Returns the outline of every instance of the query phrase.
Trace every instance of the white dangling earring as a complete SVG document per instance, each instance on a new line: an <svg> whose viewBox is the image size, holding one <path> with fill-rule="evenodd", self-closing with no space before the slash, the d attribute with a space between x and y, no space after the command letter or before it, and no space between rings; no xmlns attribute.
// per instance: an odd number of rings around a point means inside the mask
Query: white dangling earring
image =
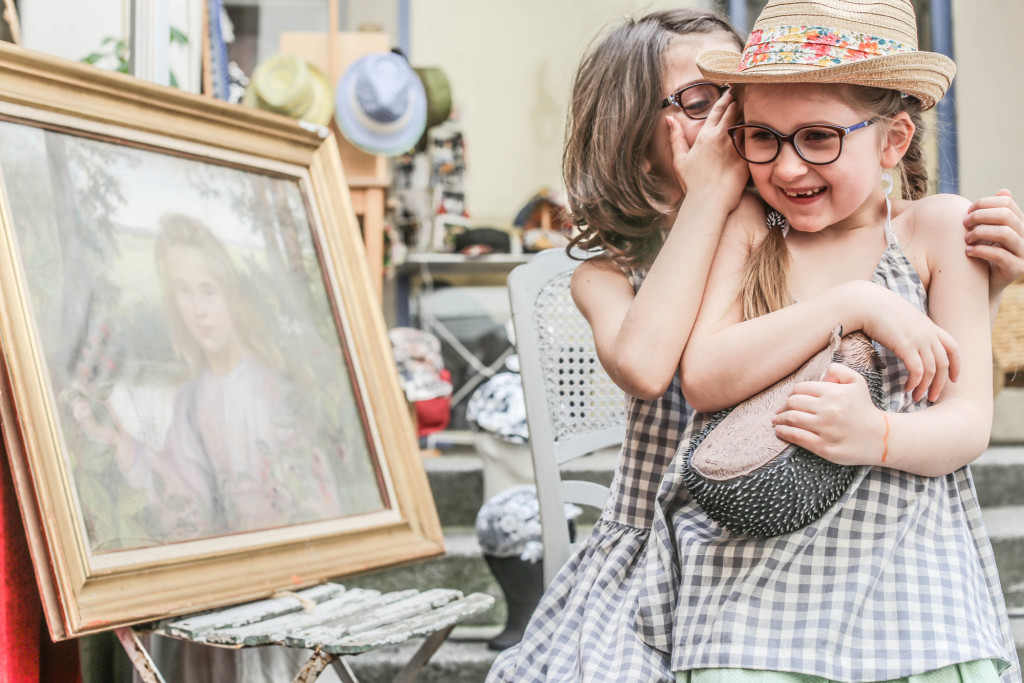
<svg viewBox="0 0 1024 683"><path fill-rule="evenodd" d="M881 178L883 193L888 197L892 190L893 186L893 180L891 176L887 173L883 172Z"/></svg>

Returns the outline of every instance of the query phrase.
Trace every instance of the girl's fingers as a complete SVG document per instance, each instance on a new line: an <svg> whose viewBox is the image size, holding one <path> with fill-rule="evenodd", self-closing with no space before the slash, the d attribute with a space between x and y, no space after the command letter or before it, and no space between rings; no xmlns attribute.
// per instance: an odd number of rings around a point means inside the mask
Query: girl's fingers
<svg viewBox="0 0 1024 683"><path fill-rule="evenodd" d="M825 389L825 385L821 382L811 381L804 381L795 385L791 392L791 397L798 395L803 395L813 397L820 397Z"/></svg>
<svg viewBox="0 0 1024 683"><path fill-rule="evenodd" d="M787 425L775 425L775 435L781 440L804 448L812 452L816 453L822 450L821 441L817 434L802 428Z"/></svg>
<svg viewBox="0 0 1024 683"><path fill-rule="evenodd" d="M669 129L670 145L672 146L674 154L685 154L689 152L690 148L687 142L681 125L671 116L666 116L665 119Z"/></svg>
<svg viewBox="0 0 1024 683"><path fill-rule="evenodd" d="M975 245L993 244L1017 253L1024 252L1024 238L1012 227L1005 224L985 223L969 228L965 236L966 244Z"/></svg>
<svg viewBox="0 0 1024 683"><path fill-rule="evenodd" d="M722 119L729 105L734 101L730 91L726 91L713 106L705 122L705 125L717 125Z"/></svg>
<svg viewBox="0 0 1024 683"><path fill-rule="evenodd" d="M1009 190L1003 189L996 193L996 195L982 198L976 201L969 207L967 216L965 222L971 219L972 215L981 210L996 209L1009 209L1019 220L1024 220L1024 210L1013 200L1012 195Z"/></svg>
<svg viewBox="0 0 1024 683"><path fill-rule="evenodd" d="M945 386L948 378L948 369L949 361L944 349L940 346L933 351L933 355L935 363L935 373L927 393L928 399L933 402L937 400Z"/></svg>
<svg viewBox="0 0 1024 683"><path fill-rule="evenodd" d="M805 412L800 410L786 410L774 416L772 422L776 427L783 426L805 430L809 430L816 423L816 416L812 413Z"/></svg>
<svg viewBox="0 0 1024 683"><path fill-rule="evenodd" d="M1020 258L1024 257L1024 255L1016 255L1005 248L1001 246L997 246L984 244L974 244L967 247L967 252L969 256L988 262L992 268L1002 271L1009 271Z"/></svg>
<svg viewBox="0 0 1024 683"><path fill-rule="evenodd" d="M788 398L783 406L777 413L788 411L798 411L810 414L815 414L817 403L817 397L803 393L798 393L795 391Z"/></svg>
<svg viewBox="0 0 1024 683"><path fill-rule="evenodd" d="M919 401L925 396L930 388L935 376L936 367L934 358L930 349L921 355L922 364L922 373L921 378L912 395L914 401Z"/></svg>
<svg viewBox="0 0 1024 683"><path fill-rule="evenodd" d="M908 374L907 380L904 386L904 392L912 392L916 390L920 383L924 373L924 363L919 354L915 352L913 355L905 358L901 357Z"/></svg>
<svg viewBox="0 0 1024 683"><path fill-rule="evenodd" d="M1014 211L1014 207L1007 207L980 208L970 212L964 218L964 225L969 229L979 227L984 225L999 226L1007 226L1012 228L1021 224L1022 218L1018 213Z"/></svg>
<svg viewBox="0 0 1024 683"><path fill-rule="evenodd" d="M955 383L959 378L961 367L958 346L956 342L951 335L942 328L938 328L939 334L939 341L945 353L947 361L947 374L950 381Z"/></svg>
<svg viewBox="0 0 1024 683"><path fill-rule="evenodd" d="M857 383L863 377L854 370L844 365L837 363L831 363L825 375L824 381L842 384L848 384Z"/></svg>

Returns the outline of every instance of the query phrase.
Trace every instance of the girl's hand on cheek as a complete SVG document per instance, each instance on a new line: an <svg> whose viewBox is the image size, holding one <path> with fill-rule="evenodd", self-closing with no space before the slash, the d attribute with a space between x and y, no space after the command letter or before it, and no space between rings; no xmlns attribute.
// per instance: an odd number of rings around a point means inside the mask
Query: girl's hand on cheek
<svg viewBox="0 0 1024 683"><path fill-rule="evenodd" d="M821 382L804 382L797 385L783 408L773 419L776 436L785 441L802 447L832 462L843 465L880 464L884 448L885 421L872 402L865 379L858 372L839 364L832 364Z"/></svg>
<svg viewBox="0 0 1024 683"><path fill-rule="evenodd" d="M967 243L966 254L989 262L990 269L990 296L999 296L1004 288L1024 273L1024 213L1013 199L1010 190L999 190L996 196L983 198L972 204L964 221L967 232L965 238Z"/></svg>
<svg viewBox="0 0 1024 683"><path fill-rule="evenodd" d="M689 189L698 192L716 192L723 200L737 203L749 176L749 168L736 152L727 131L728 127L736 123L738 115L738 106L727 91L714 106L695 139L692 148L687 144L682 126L673 117L667 117L674 158L674 164L679 181L685 192Z"/></svg>

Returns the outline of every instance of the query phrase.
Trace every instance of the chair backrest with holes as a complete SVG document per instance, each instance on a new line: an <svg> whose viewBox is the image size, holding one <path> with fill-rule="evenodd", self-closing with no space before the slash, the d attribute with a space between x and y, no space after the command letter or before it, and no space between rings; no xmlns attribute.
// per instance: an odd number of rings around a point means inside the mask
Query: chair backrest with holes
<svg viewBox="0 0 1024 683"><path fill-rule="evenodd" d="M571 554L571 548L564 508L566 502L602 509L607 499L609 488L591 482L562 480L561 466L573 459L622 442L625 432L625 394L610 379L598 361L590 326L574 304L570 292L570 279L580 261L569 257L562 248L539 252L529 262L514 269L508 279L512 317L524 394L530 445L533 458L544 548L544 578L547 585Z"/></svg>

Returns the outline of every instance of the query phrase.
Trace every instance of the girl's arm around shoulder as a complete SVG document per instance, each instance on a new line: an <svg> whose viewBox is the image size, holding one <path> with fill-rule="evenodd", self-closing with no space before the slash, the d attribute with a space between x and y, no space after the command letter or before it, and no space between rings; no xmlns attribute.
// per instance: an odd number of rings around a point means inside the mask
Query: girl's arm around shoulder
<svg viewBox="0 0 1024 683"><path fill-rule="evenodd" d="M1000 299L1004 289L1024 274L1024 212L1014 200L1009 190L1004 189L991 196L982 198L972 204L964 221L968 256L986 261L989 265L989 283L990 319L994 325Z"/></svg>
<svg viewBox="0 0 1024 683"><path fill-rule="evenodd" d="M629 279L619 266L608 258L598 257L579 265L573 275L571 289L575 303L591 326L599 359L613 381L629 395L652 401L664 394L679 368L684 347L689 339L705 288L711 263L731 206L717 197L692 193L683 200L670 230L640 289L635 293Z"/></svg>
<svg viewBox="0 0 1024 683"><path fill-rule="evenodd" d="M966 256L963 247L963 218L971 202L955 195L936 195L918 201L911 207L915 240L920 239L926 255L928 282L929 316L955 339L959 348L960 373L956 382L947 386L934 404L925 411L890 416L891 432L889 443L891 466L924 475L946 474L972 461L986 449L990 435L992 416L992 363L989 315L989 272L986 262Z"/></svg>

